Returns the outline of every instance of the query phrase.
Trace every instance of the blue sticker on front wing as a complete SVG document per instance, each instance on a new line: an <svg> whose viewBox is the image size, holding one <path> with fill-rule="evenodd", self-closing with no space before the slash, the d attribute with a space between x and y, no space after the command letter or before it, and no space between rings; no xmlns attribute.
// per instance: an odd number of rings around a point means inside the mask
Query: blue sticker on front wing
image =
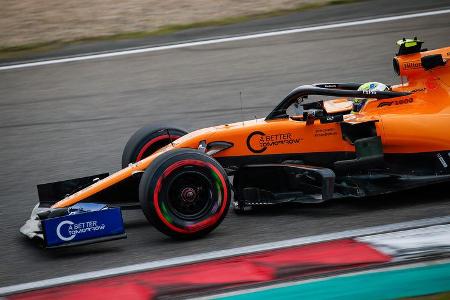
<svg viewBox="0 0 450 300"><path fill-rule="evenodd" d="M43 220L42 223L44 231L46 244L48 246L55 246L67 243L82 241L102 237L124 234L124 229L122 216L120 208L109 208L103 210L65 216Z"/></svg>

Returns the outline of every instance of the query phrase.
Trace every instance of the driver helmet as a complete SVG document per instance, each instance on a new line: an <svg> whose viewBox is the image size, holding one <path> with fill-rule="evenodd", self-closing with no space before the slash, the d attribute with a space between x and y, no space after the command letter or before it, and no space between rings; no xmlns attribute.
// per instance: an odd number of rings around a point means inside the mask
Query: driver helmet
<svg viewBox="0 0 450 300"><path fill-rule="evenodd" d="M389 87L386 85L382 83L376 82L368 82L363 84L356 90L361 91L388 91ZM352 113L359 112L365 104L368 98L353 98L352 103L353 101L353 104Z"/></svg>

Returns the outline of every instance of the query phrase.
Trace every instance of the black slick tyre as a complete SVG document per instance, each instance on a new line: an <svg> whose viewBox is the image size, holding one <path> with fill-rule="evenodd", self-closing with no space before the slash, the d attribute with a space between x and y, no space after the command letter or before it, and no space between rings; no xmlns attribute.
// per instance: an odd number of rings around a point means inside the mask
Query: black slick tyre
<svg viewBox="0 0 450 300"><path fill-rule="evenodd" d="M134 163L143 159L154 153L156 151L182 136L187 134L187 131L182 129L169 126L155 125L147 125L134 133L127 142L122 155L122 168L127 167L130 163Z"/></svg>

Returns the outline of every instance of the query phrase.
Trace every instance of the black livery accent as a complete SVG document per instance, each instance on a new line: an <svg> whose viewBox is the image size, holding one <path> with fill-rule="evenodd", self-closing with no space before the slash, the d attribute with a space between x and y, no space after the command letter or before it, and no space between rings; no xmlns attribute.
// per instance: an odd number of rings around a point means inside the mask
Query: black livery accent
<svg viewBox="0 0 450 300"><path fill-rule="evenodd" d="M368 98L368 92L370 92L370 98L381 99L393 98L397 97L411 95L407 92L376 91L358 91L353 88L357 85L351 84L348 86L353 89L343 89L346 87L342 84L333 84L306 85L299 86L288 94L275 108L266 118L266 120L271 120L290 117L286 113L286 109L299 99L311 95L337 96L338 97L351 97ZM336 85L337 88L330 89L323 86L328 86Z"/></svg>

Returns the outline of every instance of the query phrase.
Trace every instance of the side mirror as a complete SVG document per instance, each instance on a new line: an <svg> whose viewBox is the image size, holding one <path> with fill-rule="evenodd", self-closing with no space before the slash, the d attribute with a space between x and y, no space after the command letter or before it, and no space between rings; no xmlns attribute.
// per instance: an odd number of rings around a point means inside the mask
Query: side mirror
<svg viewBox="0 0 450 300"><path fill-rule="evenodd" d="M303 120L307 121L306 122L306 125L312 125L316 119L323 117L323 110L319 109L309 109L311 110L304 111L303 114Z"/></svg>

